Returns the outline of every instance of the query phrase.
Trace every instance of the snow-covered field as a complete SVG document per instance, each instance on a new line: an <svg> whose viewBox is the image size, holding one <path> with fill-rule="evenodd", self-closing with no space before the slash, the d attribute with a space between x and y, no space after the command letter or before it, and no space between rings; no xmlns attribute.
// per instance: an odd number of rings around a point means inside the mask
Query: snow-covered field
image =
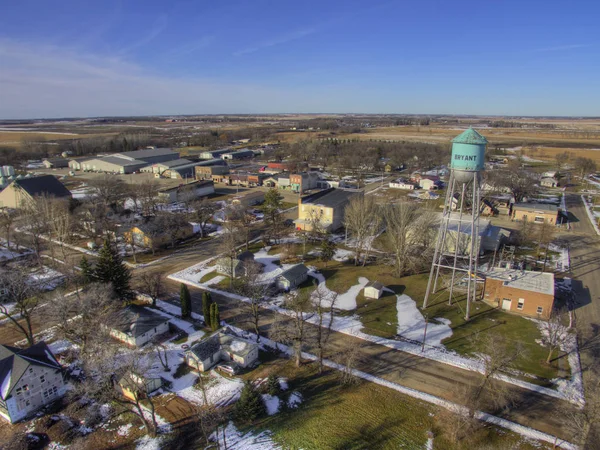
<svg viewBox="0 0 600 450"><path fill-rule="evenodd" d="M398 325L397 330L398 334L408 339L416 341L422 341L423 339L426 324L425 319L417 307L416 302L406 295L397 295L397 315ZM426 345L442 347L441 341L451 336L452 332L450 320L442 318L433 319L440 323L429 322L427 326Z"/></svg>
<svg viewBox="0 0 600 450"><path fill-rule="evenodd" d="M219 434L214 433L210 436L212 441L218 441L219 448L226 448L232 450L276 450L281 448L271 438L270 432L264 431L257 434L252 431L245 433L240 432L235 426L233 422L229 422L224 431L226 436L223 436L223 430L219 430Z"/></svg>

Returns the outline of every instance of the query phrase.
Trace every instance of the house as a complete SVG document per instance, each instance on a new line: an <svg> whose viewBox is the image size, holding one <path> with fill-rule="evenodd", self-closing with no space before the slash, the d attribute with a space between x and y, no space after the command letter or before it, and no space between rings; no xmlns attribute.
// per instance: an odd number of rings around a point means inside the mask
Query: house
<svg viewBox="0 0 600 450"><path fill-rule="evenodd" d="M42 164L47 168L64 168L69 167L69 160L66 158L47 158L42 160Z"/></svg>
<svg viewBox="0 0 600 450"><path fill-rule="evenodd" d="M467 222L458 223L459 213L453 213L452 215L455 219L451 221L448 227L444 252L452 253L456 252L460 256L465 256L471 253L471 223ZM489 220L485 219L480 219L479 224L479 235L476 240L475 245L475 252L479 254L486 251L491 252L499 250L501 246L509 240L511 232L498 226L493 226Z"/></svg>
<svg viewBox="0 0 600 450"><path fill-rule="evenodd" d="M182 184L178 186L169 188L163 188L158 191L158 197L161 202L172 203L204 197L215 193L214 184L213 180L198 180L186 184Z"/></svg>
<svg viewBox="0 0 600 450"><path fill-rule="evenodd" d="M535 223L546 223L554 225L557 224L559 213L557 206L549 204L531 203L517 203L513 205L511 219L517 221L525 221Z"/></svg>
<svg viewBox="0 0 600 450"><path fill-rule="evenodd" d="M174 232L174 236L171 236L167 231L165 224L162 220L150 219L147 222L135 225L128 231L123 234L127 242L133 242L137 247L152 248L158 248L167 245L174 240L181 240L189 238L194 235L194 229L191 224L182 220L177 224L177 228Z"/></svg>
<svg viewBox="0 0 600 450"><path fill-rule="evenodd" d="M66 384L64 380L62 368L46 344L42 341L25 349L18 348L0 344L0 415L11 424L25 418L44 406L49 404L66 394Z"/></svg>
<svg viewBox="0 0 600 450"><path fill-rule="evenodd" d="M265 198L265 192L261 191L251 191L244 194L245 195L238 196L232 199L232 204L238 204L243 206L247 208L258 205L264 202Z"/></svg>
<svg viewBox="0 0 600 450"><path fill-rule="evenodd" d="M207 165L199 164L195 166L195 175L196 179L201 180L213 180L213 175L226 175L230 173L230 168L226 165ZM213 161L223 161L219 159L220 160L210 160Z"/></svg>
<svg viewBox="0 0 600 450"><path fill-rule="evenodd" d="M540 272L496 268L485 275L484 300L489 303L506 311L530 317L548 320L551 314L554 302L555 287L553 274Z"/></svg>
<svg viewBox="0 0 600 450"><path fill-rule="evenodd" d="M70 192L54 175L44 175L28 178L17 179L12 182L0 193L0 208L21 208L26 203L34 200L35 198L45 196L69 200L73 197Z"/></svg>
<svg viewBox="0 0 600 450"><path fill-rule="evenodd" d="M233 335L225 331L221 331L191 346L185 353L185 361L187 365L201 372L205 372L221 361L232 361L244 368L251 366L258 361L259 351L259 345Z"/></svg>
<svg viewBox="0 0 600 450"><path fill-rule="evenodd" d="M419 187L422 189L430 190L437 189L440 187L440 182L439 177L433 176L429 176L425 177L421 177L418 182L419 182Z"/></svg>
<svg viewBox="0 0 600 450"><path fill-rule="evenodd" d="M540 184L541 186L546 187L554 188L559 187L559 182L556 178L545 177L541 179Z"/></svg>
<svg viewBox="0 0 600 450"><path fill-rule="evenodd" d="M290 184L292 191L302 193L308 190L311 190L317 188L317 184L321 177L320 176L319 172L304 172L296 174L290 174Z"/></svg>
<svg viewBox="0 0 600 450"><path fill-rule="evenodd" d="M254 152L251 150L246 149L242 150L236 151L231 151L227 153L220 154L220 158L224 160L237 160L250 159L254 157Z"/></svg>
<svg viewBox="0 0 600 450"><path fill-rule="evenodd" d="M217 272L225 275L230 276L233 274L233 279L241 275L245 272L245 264L249 263L254 261L254 254L249 251L244 251L237 255L232 261L231 257L227 256L219 258L216 263Z"/></svg>
<svg viewBox="0 0 600 450"><path fill-rule="evenodd" d="M383 284L377 281L371 281L364 287L363 293L365 298L374 299L379 299L381 296L385 287Z"/></svg>
<svg viewBox="0 0 600 450"><path fill-rule="evenodd" d="M223 154L226 154L231 152L231 148L228 148L224 149L210 151L207 151L200 153L199 158L205 160L220 159Z"/></svg>
<svg viewBox="0 0 600 450"><path fill-rule="evenodd" d="M389 185L390 188L400 189L407 190L414 190L417 185L415 183L401 178L393 182L390 182Z"/></svg>
<svg viewBox="0 0 600 450"><path fill-rule="evenodd" d="M319 223L320 227L333 231L339 229L343 224L345 209L352 197L359 195L363 195L362 191L338 189L332 188L299 199L298 208L298 218L294 222L297 230L311 231L315 223Z"/></svg>
<svg viewBox="0 0 600 450"><path fill-rule="evenodd" d="M123 375L119 377L116 384L122 395L127 398L135 401L138 398L142 398L145 394L149 394L159 389L163 386L163 380L160 376L142 375L127 370Z"/></svg>
<svg viewBox="0 0 600 450"><path fill-rule="evenodd" d="M143 306L131 305L113 314L111 321L112 325L109 331L111 336L133 347L140 347L156 338L158 336L165 333L169 330L169 318Z"/></svg>
<svg viewBox="0 0 600 450"><path fill-rule="evenodd" d="M278 288L282 290L288 291L296 288L305 281L307 280L309 271L307 267L303 264L297 264L286 270L276 277L275 283Z"/></svg>
<svg viewBox="0 0 600 450"><path fill-rule="evenodd" d="M557 179L559 177L559 173L556 171L547 171L542 173L542 178L553 178Z"/></svg>
<svg viewBox="0 0 600 450"><path fill-rule="evenodd" d="M248 174L248 185L249 187L253 187L262 186L265 179L269 178L268 174L260 173L250 173L252 174Z"/></svg>

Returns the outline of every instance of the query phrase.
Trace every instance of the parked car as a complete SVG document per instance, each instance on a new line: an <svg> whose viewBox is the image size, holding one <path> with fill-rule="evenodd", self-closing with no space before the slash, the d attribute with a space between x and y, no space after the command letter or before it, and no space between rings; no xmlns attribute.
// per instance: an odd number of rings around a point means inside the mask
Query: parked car
<svg viewBox="0 0 600 450"><path fill-rule="evenodd" d="M216 369L226 373L230 375L236 375L239 371L239 366L234 362L227 362L225 363L217 364Z"/></svg>

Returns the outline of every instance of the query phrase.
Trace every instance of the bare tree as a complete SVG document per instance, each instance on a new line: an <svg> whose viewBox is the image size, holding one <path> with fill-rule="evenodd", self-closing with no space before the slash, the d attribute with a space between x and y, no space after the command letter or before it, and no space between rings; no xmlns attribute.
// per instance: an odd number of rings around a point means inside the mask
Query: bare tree
<svg viewBox="0 0 600 450"><path fill-rule="evenodd" d="M535 230L535 238L537 242L537 248L538 260L541 256L542 249L544 249L544 262L543 271L545 271L548 257L548 247L555 237L556 229L555 225L545 222L541 224L538 224Z"/></svg>
<svg viewBox="0 0 600 450"><path fill-rule="evenodd" d="M592 432L593 427L600 423L600 378L595 374L591 374L585 384L586 388L586 399L585 403L582 407L577 409L571 408L565 411L560 410L559 417L562 422L566 423L573 432L577 442L583 448L594 448L594 446L587 447L592 443L597 442Z"/></svg>
<svg viewBox="0 0 600 450"><path fill-rule="evenodd" d="M81 356L86 359L88 352L96 352L96 347L102 345L105 338L103 327L110 324L112 314L119 308L120 304L114 297L112 287L108 284L95 283L88 285L83 292L71 295L57 295L48 305L47 316L49 320L56 323L57 332L60 337L68 340L79 347Z"/></svg>
<svg viewBox="0 0 600 450"><path fill-rule="evenodd" d="M153 307L156 307L156 302L161 296L164 292L164 277L162 272L151 272L146 270L139 275L137 279L137 289L144 294L148 295L151 298Z"/></svg>
<svg viewBox="0 0 600 450"><path fill-rule="evenodd" d="M253 261L249 261L244 264L242 276L235 279L233 285L233 290L240 295L247 297L249 301L244 303L245 307L248 311L247 317L247 321L251 323L254 332L257 336L257 343L260 339L260 331L259 324L261 316L262 307L266 301L266 296L269 290L269 285L261 280L262 265Z"/></svg>
<svg viewBox="0 0 600 450"><path fill-rule="evenodd" d="M359 360L360 353L362 346L360 345L346 345L344 349L334 356L333 360L339 367L339 374L341 383L345 385L350 384L357 384L360 380L354 371Z"/></svg>
<svg viewBox="0 0 600 450"><path fill-rule="evenodd" d="M319 366L319 373L322 373L323 367L324 354L331 334L334 317L334 310L338 295L335 291L331 291L320 285L318 285L312 293L311 296L318 322L315 332L315 341L317 349L317 355Z"/></svg>
<svg viewBox="0 0 600 450"><path fill-rule="evenodd" d="M565 322L565 312L561 310L556 310L551 313L549 320L541 324L542 336L542 344L550 349L545 363L549 364L552 358L553 353L569 340L570 336L567 327L562 324Z"/></svg>
<svg viewBox="0 0 600 450"><path fill-rule="evenodd" d="M10 249L10 243L11 233L14 223L15 219L15 215L8 211L2 211L0 214L0 229L2 232L7 243L7 249Z"/></svg>
<svg viewBox="0 0 600 450"><path fill-rule="evenodd" d="M573 156L572 153L566 151L561 153L557 153L555 156L556 167L559 172L565 165Z"/></svg>
<svg viewBox="0 0 600 450"><path fill-rule="evenodd" d="M115 175L105 174L103 176L88 180L89 190L92 195L92 202L101 204L105 207L109 207L116 208L121 206L127 194L127 187L122 179Z"/></svg>
<svg viewBox="0 0 600 450"><path fill-rule="evenodd" d="M41 208L46 203L43 201L29 201L25 203L21 209L20 223L23 229L31 238L39 266L42 266L41 257L42 241L43 243L44 236L48 231L47 213Z"/></svg>
<svg viewBox="0 0 600 450"><path fill-rule="evenodd" d="M274 340L281 342L287 345L291 345L293 349L296 367L300 367L303 348L308 340L308 326L307 321L311 319L315 314L313 305L309 294L304 291L287 294L284 304L284 307L290 311L291 318L277 313L271 334Z"/></svg>
<svg viewBox="0 0 600 450"><path fill-rule="evenodd" d="M217 441L220 442L219 434L220 432L219 427L226 421L226 416L223 410L213 405L205 404L197 410L198 423L205 443L208 446L204 449L213 448L209 446L210 441L210 437L214 432L217 436ZM216 449L220 448L220 444L216 443Z"/></svg>
<svg viewBox="0 0 600 450"><path fill-rule="evenodd" d="M49 208L48 213L48 221L51 230L60 243L61 252L63 257L63 261L67 260L66 248L64 244L71 236L74 224L71 211L67 202L61 199L49 199L48 204Z"/></svg>
<svg viewBox="0 0 600 450"><path fill-rule="evenodd" d="M575 158L574 164L575 168L579 171L579 175L582 180L589 174L596 171L597 167L595 161L589 158L581 157Z"/></svg>
<svg viewBox="0 0 600 450"><path fill-rule="evenodd" d="M219 207L217 203L209 201L208 198L202 198L204 199L193 201L190 205L190 209L193 210L190 215L191 220L198 223L200 230L201 237L204 237L205 229L208 223L213 217L214 213L218 211Z"/></svg>
<svg viewBox="0 0 600 450"><path fill-rule="evenodd" d="M38 311L42 305L42 299L40 290L30 279L28 274L25 268L12 268L0 273L0 285L4 291L4 295L0 300L0 316L5 318L12 327L18 332L23 334L29 345L33 345L35 341L33 329L33 322L38 316Z"/></svg>
<svg viewBox="0 0 600 450"><path fill-rule="evenodd" d="M154 220L157 226L162 232L162 234L168 237L172 248L174 248L176 241L180 238L182 229L186 227L191 227L184 214L172 212L163 212L158 214Z"/></svg>
<svg viewBox="0 0 600 450"><path fill-rule="evenodd" d="M381 223L381 216L378 210L379 209L372 196L357 195L352 198L346 208L344 214L344 224L346 228L351 234L355 242L356 253L355 258L355 264L358 265L364 251L363 266L365 265L371 241L373 237L379 230Z"/></svg>
<svg viewBox="0 0 600 450"><path fill-rule="evenodd" d="M153 180L146 180L136 186L138 187L138 197L141 207L142 215L147 216L152 215L156 212L158 203L158 194L159 186L157 182Z"/></svg>
<svg viewBox="0 0 600 450"><path fill-rule="evenodd" d="M535 192L535 188L536 180L532 174L515 163L511 161L509 168L502 170L495 170L491 172L488 178L489 183L494 187L498 189L506 188L511 192L516 202L522 202L525 197L529 196Z"/></svg>
<svg viewBox="0 0 600 450"><path fill-rule="evenodd" d="M253 225L254 218L246 212L246 208L240 204L233 204L228 206L227 206L225 214L228 222L231 222L237 228L237 232L241 234L244 238L246 250L249 248L249 243Z"/></svg>

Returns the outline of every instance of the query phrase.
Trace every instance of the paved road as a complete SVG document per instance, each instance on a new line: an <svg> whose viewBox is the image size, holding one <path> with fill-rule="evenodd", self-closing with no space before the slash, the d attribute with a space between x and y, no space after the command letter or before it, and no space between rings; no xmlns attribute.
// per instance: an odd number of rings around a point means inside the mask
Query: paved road
<svg viewBox="0 0 600 450"><path fill-rule="evenodd" d="M461 387L476 384L480 378L479 374L388 348L340 333L335 332L331 336L328 351L329 357L350 346L360 347L360 356L357 368L365 372L402 385L460 403L458 395ZM567 402L509 385L518 400L515 406L502 417L565 439L572 439L572 435L561 422L558 411L572 410L574 406ZM241 302L213 294L213 298L219 305L222 318L233 325L251 331L251 327L247 320L247 308ZM269 337L276 313L263 309L260 326L261 335ZM193 309L201 312L201 290L192 288ZM170 281L172 295L169 300L174 304L179 305L178 295L179 285ZM493 412L492 407L488 404L485 410ZM315 349L308 347L307 351L315 353ZM314 331L315 327L309 324L310 329Z"/></svg>

